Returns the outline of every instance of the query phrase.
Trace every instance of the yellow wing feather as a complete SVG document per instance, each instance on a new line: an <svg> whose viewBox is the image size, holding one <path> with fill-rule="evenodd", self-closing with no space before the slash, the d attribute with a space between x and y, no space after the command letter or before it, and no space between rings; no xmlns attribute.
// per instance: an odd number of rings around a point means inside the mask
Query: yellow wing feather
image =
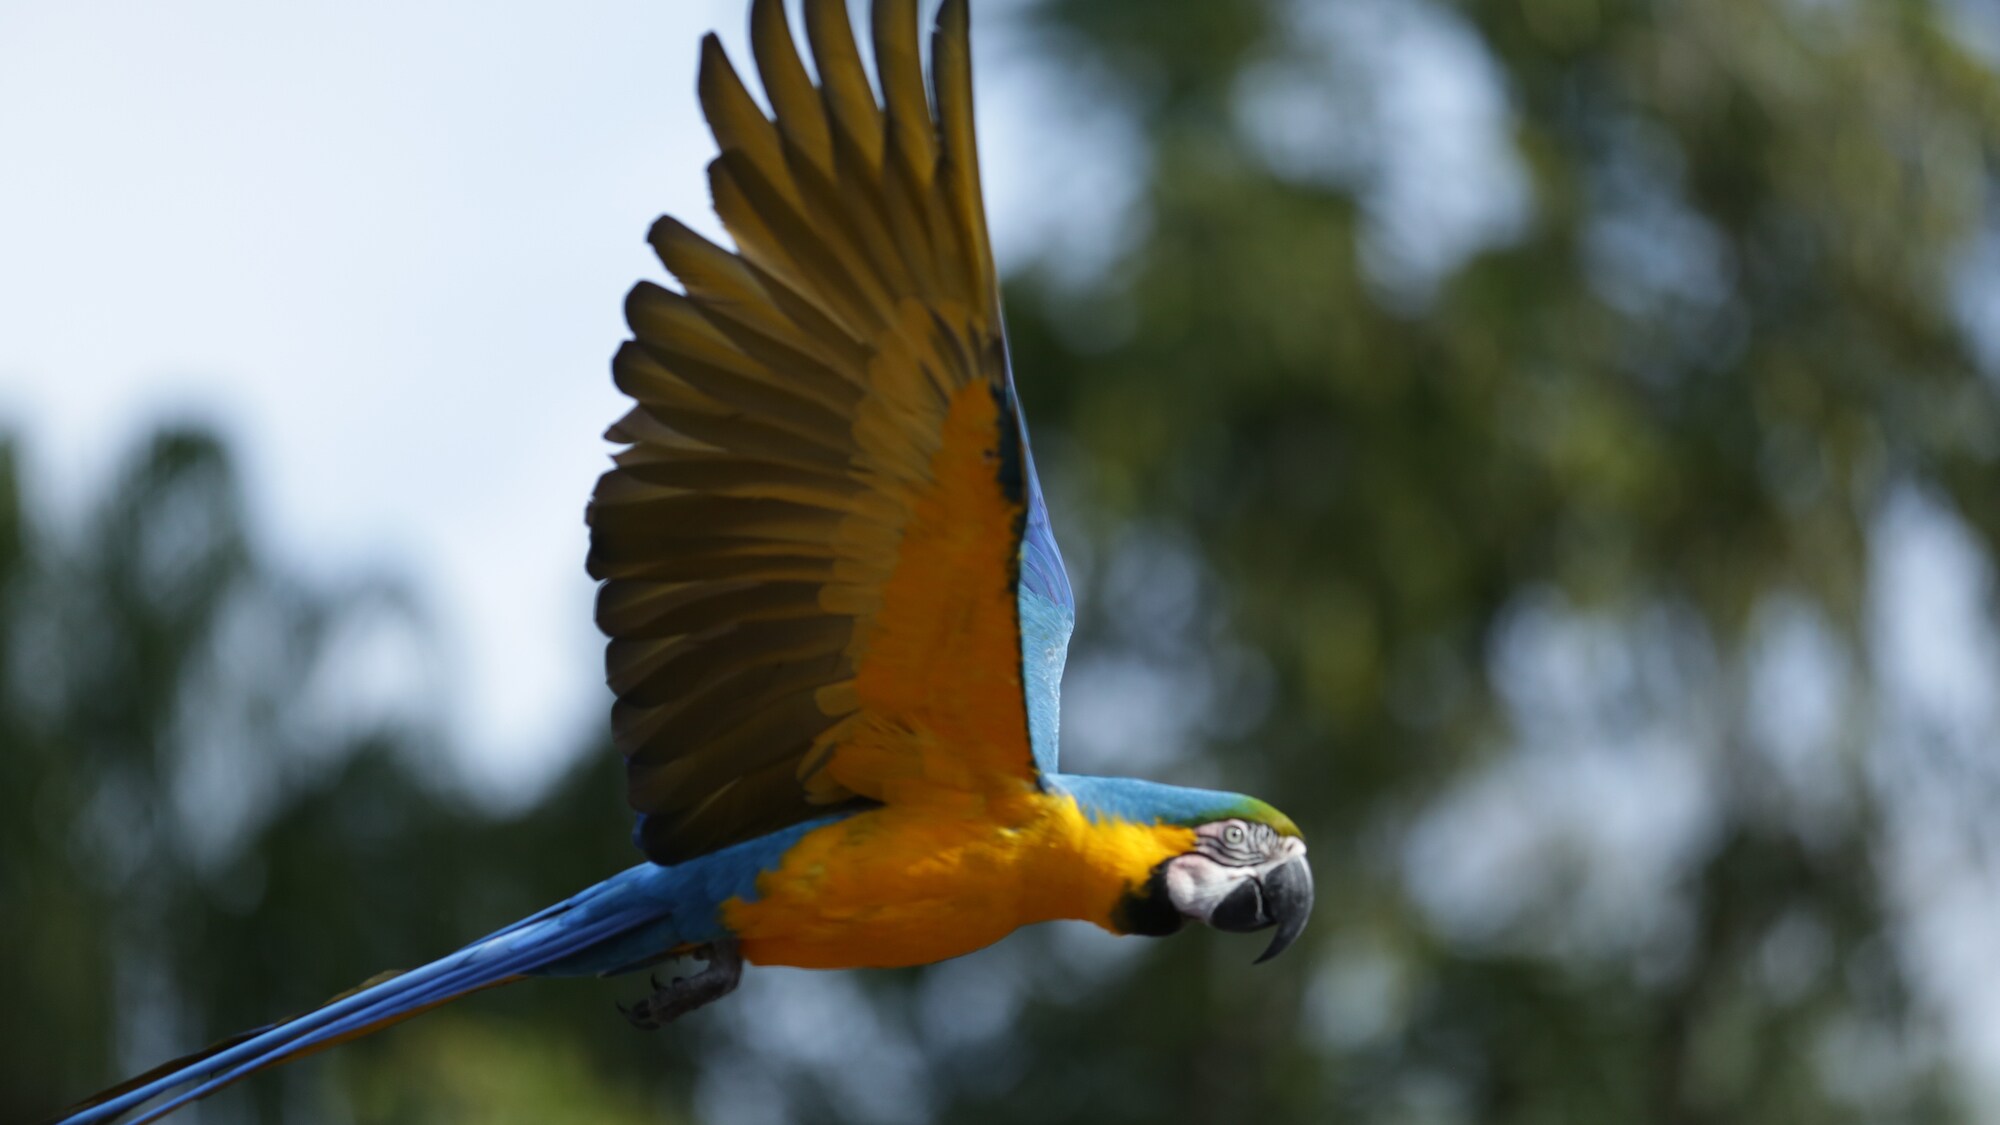
<svg viewBox="0 0 2000 1125"><path fill-rule="evenodd" d="M614 377L636 406L608 435L625 445L593 496L591 571L603 580L597 619L607 635L615 740L629 762L629 799L645 815L640 839L653 859L670 863L797 822L845 800L900 801L951 789L974 801L1035 788L1022 691L1015 592L1024 508L1020 427L1008 396L997 292L979 195L964 0L946 0L935 35L936 86L926 95L914 0L878 0L871 25L886 106L875 103L843 0L806 0L805 25L820 82L813 85L779 0L756 0L751 40L776 121L766 117L713 36L703 46L699 96L722 151L710 169L715 205L736 249L720 247L665 218L650 239L682 291L641 283L626 304L633 337L614 358Z"/></svg>

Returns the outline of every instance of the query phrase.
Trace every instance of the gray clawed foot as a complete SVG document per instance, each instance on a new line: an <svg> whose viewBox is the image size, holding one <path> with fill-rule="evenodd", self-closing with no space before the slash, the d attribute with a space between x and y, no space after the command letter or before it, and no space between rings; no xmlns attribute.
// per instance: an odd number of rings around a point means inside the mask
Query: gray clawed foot
<svg viewBox="0 0 2000 1125"><path fill-rule="evenodd" d="M702 947L694 955L707 963L703 969L687 977L676 977L669 984L661 985L656 974L648 976L654 992L628 1007L619 1003L618 1009L634 1027L644 1030L655 1030L669 1022L725 996L736 988L740 980L743 962L733 942L724 942Z"/></svg>

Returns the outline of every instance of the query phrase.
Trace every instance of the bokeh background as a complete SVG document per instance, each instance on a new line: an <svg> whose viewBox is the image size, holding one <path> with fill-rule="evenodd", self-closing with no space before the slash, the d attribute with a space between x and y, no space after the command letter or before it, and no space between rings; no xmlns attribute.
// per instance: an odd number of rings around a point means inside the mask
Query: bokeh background
<svg viewBox="0 0 2000 1125"><path fill-rule="evenodd" d="M1306 826L1321 886L1318 918L1297 951L1253 971L1257 941L1198 932L1157 943L1056 924L923 972L754 972L737 998L648 1036L612 1011L633 981L536 983L485 995L235 1088L187 1117L208 1122L1464 1122L1863 1123L2000 1121L2000 168L2000 13L1976 0L987 0L975 5L982 130L1020 378L1058 530L1084 605L1064 699L1071 768L1223 785L1269 796ZM652 216L669 209L709 229L692 77L698 33L714 25L742 57L740 0L527 4L0 1L0 1042L0 1121L30 1121L121 1075L448 949L631 862L590 617L580 512L617 407L605 367Z"/></svg>

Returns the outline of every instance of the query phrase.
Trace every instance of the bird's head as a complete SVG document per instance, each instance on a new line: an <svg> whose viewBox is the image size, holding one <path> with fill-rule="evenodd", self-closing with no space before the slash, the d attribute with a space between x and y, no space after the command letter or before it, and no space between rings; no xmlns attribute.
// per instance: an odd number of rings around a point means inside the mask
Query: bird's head
<svg viewBox="0 0 2000 1125"><path fill-rule="evenodd" d="M1276 926L1276 933L1257 963L1270 960L1292 944L1305 927L1313 905L1314 887L1304 841L1287 817L1266 806L1245 815L1207 822L1196 827L1195 849L1163 862L1159 874L1164 891L1177 913L1227 932L1252 932Z"/></svg>
<svg viewBox="0 0 2000 1125"><path fill-rule="evenodd" d="M1257 962L1269 961L1293 943L1305 927L1314 903L1314 888L1304 840L1292 821L1264 802L1242 797L1233 809L1189 823L1194 833L1192 849L1158 863L1144 887L1137 889L1127 905L1127 919L1138 924L1132 932L1169 933L1189 918L1226 932L1251 932L1276 927L1272 940Z"/></svg>

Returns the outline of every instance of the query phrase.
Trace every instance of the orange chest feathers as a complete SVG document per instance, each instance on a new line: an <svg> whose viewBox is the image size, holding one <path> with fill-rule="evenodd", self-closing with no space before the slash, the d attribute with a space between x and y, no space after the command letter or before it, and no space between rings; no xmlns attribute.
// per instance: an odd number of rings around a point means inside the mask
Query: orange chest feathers
<svg viewBox="0 0 2000 1125"><path fill-rule="evenodd" d="M1073 800L1036 793L996 816L979 800L878 808L822 827L800 838L777 868L759 876L755 899L732 899L722 906L722 919L752 963L818 968L895 967L936 962L978 950L1024 925L1056 919L1082 919L1112 930L1112 916L1125 894L1142 886L1158 863L1193 847L1190 829L1086 819Z"/></svg>

